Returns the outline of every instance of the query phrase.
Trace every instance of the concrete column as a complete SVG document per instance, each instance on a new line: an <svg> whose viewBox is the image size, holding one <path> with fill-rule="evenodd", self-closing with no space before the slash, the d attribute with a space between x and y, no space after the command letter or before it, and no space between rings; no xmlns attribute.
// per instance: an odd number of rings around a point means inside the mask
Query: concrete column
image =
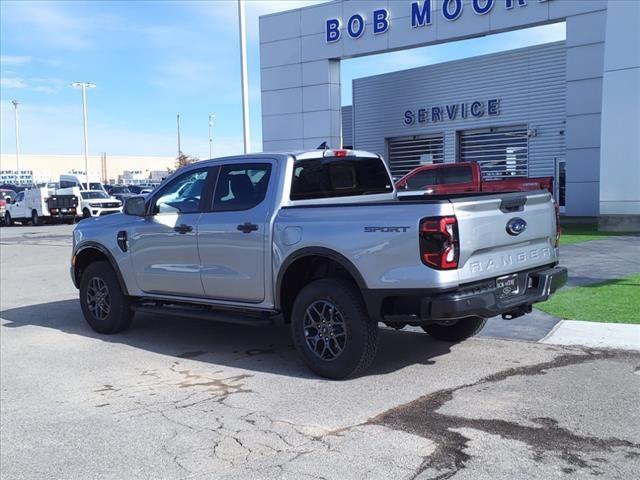
<svg viewBox="0 0 640 480"><path fill-rule="evenodd" d="M281 14L260 17L260 39L263 151L273 151L314 149L324 142L335 149L341 147L340 75L340 59L324 59L324 41L316 41L324 34L320 33L310 36L301 36L302 23L309 22L299 9Z"/></svg>
<svg viewBox="0 0 640 480"><path fill-rule="evenodd" d="M597 216L599 207L600 143L600 135L602 96L602 76L604 60L604 50L606 9L573 15L566 18L567 40L567 56L566 75L567 85L566 114L566 202L565 213L569 216Z"/></svg>
<svg viewBox="0 0 640 480"><path fill-rule="evenodd" d="M600 206L599 229L607 231L640 231L640 28L640 2L621 0L610 0L607 11L602 104L602 114L600 170Z"/></svg>

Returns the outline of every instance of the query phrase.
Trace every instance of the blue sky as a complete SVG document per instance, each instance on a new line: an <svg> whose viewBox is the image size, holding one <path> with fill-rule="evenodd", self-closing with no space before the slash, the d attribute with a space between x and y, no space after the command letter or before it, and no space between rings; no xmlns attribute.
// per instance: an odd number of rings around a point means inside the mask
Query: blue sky
<svg viewBox="0 0 640 480"><path fill-rule="evenodd" d="M242 143L237 20L236 1L162 2L145 1L137 2L19 2L3 0L0 4L0 51L1 57L0 116L0 151L13 154L15 148L12 98L21 102L21 152L37 154L81 154L82 150L80 92L69 87L72 81L93 81L98 87L88 93L89 145L91 154L132 155L176 155L176 113L181 113L182 151L203 158L208 156L207 119L209 112L216 115L214 130L214 156L241 153ZM342 65L342 104L351 104L351 79L402 69L558 40L565 39L564 23L448 44L349 60ZM260 89L258 30L258 16L317 2L249 0L247 6L248 51L253 149L261 150Z"/></svg>

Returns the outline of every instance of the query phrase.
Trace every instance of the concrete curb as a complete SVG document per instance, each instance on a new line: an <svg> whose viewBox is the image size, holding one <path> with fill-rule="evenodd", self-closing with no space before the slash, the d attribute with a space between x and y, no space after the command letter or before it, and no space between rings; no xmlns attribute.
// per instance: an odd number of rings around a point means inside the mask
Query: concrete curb
<svg viewBox="0 0 640 480"><path fill-rule="evenodd" d="M571 346L583 346L597 348L631 350L636 351L640 351L640 325L605 323L592 322L569 320L562 320L543 338L538 343Z"/></svg>

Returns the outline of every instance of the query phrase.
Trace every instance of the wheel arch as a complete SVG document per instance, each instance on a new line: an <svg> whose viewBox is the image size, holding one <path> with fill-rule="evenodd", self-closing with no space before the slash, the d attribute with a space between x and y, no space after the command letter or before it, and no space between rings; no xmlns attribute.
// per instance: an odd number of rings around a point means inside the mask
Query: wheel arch
<svg viewBox="0 0 640 480"><path fill-rule="evenodd" d="M322 247L307 247L294 252L285 259L278 272L275 291L275 306L281 311L287 322L294 300L300 290L310 282L319 278L326 278L326 273L330 273L330 276L337 276L351 280L357 287L362 296L367 289L364 279L355 265L345 256L334 250Z"/></svg>
<svg viewBox="0 0 640 480"><path fill-rule="evenodd" d="M73 268L73 280L76 287L79 287L82 274L89 264L98 261L107 261L115 272L117 279L122 290L125 295L129 295L128 290L117 263L115 259L109 250L101 244L94 242L86 242L75 251L74 255Z"/></svg>

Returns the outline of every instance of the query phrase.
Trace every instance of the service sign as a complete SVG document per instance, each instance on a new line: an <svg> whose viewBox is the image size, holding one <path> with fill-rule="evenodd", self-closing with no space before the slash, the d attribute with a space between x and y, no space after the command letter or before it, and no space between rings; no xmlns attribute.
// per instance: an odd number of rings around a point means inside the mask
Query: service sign
<svg viewBox="0 0 640 480"><path fill-rule="evenodd" d="M544 3L551 0L472 0L471 4L465 4L464 0L441 0L440 14L445 21L453 22L457 20L463 15L467 14L484 15L488 14L495 8L502 8L508 11L518 8L526 8L528 2ZM386 33L392 25L388 9L382 8L372 11L369 19L362 13L356 13L347 18L344 30L348 37L355 40L366 34L367 26L366 22L370 20L371 26L371 34L377 35ZM439 13L432 10L432 5L435 0L423 0L413 2L408 16L410 17L410 24L412 28L420 28L432 26L435 14ZM325 39L327 43L334 43L341 39L343 32L343 24L341 18L331 18L326 20L325 27ZM471 12L464 12L470 8Z"/></svg>
<svg viewBox="0 0 640 480"><path fill-rule="evenodd" d="M498 116L500 113L500 99L491 99L487 100L477 100L470 102L453 103L439 106L426 107L415 109L409 109L404 112L404 124L408 125L428 123L437 123L445 121L453 121L457 119L476 118L480 118L486 116Z"/></svg>

